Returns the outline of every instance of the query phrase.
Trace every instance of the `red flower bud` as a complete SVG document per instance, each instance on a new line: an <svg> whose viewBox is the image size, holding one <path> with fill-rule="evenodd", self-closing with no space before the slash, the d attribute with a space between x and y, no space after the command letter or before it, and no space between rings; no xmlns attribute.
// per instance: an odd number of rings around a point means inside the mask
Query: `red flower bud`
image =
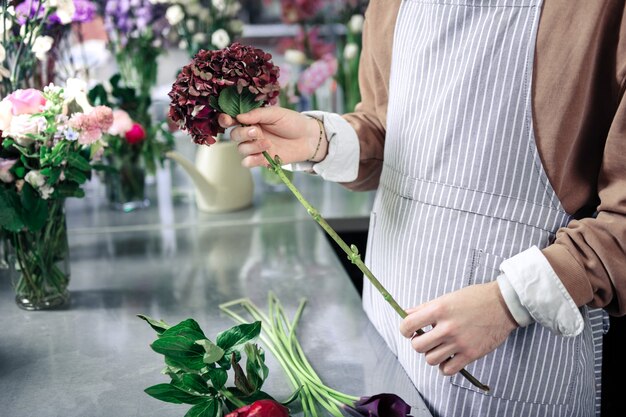
<svg viewBox="0 0 626 417"><path fill-rule="evenodd" d="M125 137L128 143L132 145L137 144L143 141L146 137L146 133L143 127L139 123L134 123L130 130L126 131Z"/></svg>
<svg viewBox="0 0 626 417"><path fill-rule="evenodd" d="M280 404L272 400L266 399L262 400L259 400L247 406L238 409L226 415L225 417L289 417L289 410Z"/></svg>

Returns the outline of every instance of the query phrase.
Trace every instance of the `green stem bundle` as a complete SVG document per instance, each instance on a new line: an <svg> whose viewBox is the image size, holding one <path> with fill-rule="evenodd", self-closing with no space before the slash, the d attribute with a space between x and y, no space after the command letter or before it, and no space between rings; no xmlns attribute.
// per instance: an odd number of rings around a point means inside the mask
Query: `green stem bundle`
<svg viewBox="0 0 626 417"><path fill-rule="evenodd" d="M270 169L274 171L299 201L307 210L310 215L339 246L346 254L349 260L358 267L388 303L401 318L407 317L407 313L384 287L364 263L359 253L358 248L354 245L349 246L326 221L321 215L302 195L285 174L281 166L280 160L272 158L265 150L263 154L269 164ZM459 373L472 384L478 388L486 392L490 390L488 386L483 384L467 371L463 368ZM418 336L424 334L423 330L419 329L415 332Z"/></svg>

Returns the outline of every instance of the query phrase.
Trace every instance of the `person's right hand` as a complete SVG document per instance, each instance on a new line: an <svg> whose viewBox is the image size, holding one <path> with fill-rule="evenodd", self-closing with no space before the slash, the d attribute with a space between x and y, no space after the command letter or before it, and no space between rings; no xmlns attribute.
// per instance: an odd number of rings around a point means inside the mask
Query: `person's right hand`
<svg viewBox="0 0 626 417"><path fill-rule="evenodd" d="M284 164L306 161L318 162L325 158L328 146L324 131L320 142L320 125L315 119L281 107L274 106L259 108L238 116L236 120L225 114L220 114L219 121L222 128L236 127L230 132L231 140L237 142L239 151L244 157L241 164L247 167L266 166L269 164L262 153L266 150L272 158L278 155Z"/></svg>

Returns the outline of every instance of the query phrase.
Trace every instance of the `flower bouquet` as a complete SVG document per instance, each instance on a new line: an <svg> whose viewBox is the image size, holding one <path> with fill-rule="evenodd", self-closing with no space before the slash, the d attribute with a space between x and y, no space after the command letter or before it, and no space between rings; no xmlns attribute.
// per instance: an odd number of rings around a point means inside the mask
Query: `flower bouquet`
<svg viewBox="0 0 626 417"><path fill-rule="evenodd" d="M303 411L304 417L319 417L321 408L335 417L346 415L361 417L409 417L411 407L395 394L382 394L360 398L342 393L325 385L310 364L297 338L296 330L305 306L303 299L293 319L289 320L279 300L274 295L269 294L269 314L264 313L248 299L235 300L220 306L221 310L240 324L219 334L213 342L208 339L194 320L188 319L174 326L140 315L157 332L158 338L151 346L154 351L164 355L166 367L163 372L171 378L170 383L152 386L144 390L150 395L165 402L193 404L192 408L187 412L186 417L288 417L292 412ZM272 398L262 387L269 374L263 350L255 342L257 338L261 340L279 362L294 391L292 396L281 403ZM229 371L235 386L227 387ZM245 372L240 363L245 354L246 360ZM237 307L252 319L248 320L238 312ZM298 397L300 405L296 406L295 401Z"/></svg>
<svg viewBox="0 0 626 417"><path fill-rule="evenodd" d="M113 120L111 109L103 106L93 108L87 104L86 98L80 90L74 91L50 85L42 91L31 89L15 91L0 102L0 126L1 136L0 159L0 226L14 251L9 257L9 265L14 268L17 276L15 287L18 306L30 310L34 310L59 307L67 303L69 298L67 289L69 281L68 249L64 210L64 200L68 197L82 197L84 193L80 186L90 177L92 168L90 160L97 156L103 145L101 141L102 134L108 130Z"/></svg>
<svg viewBox="0 0 626 417"><path fill-rule="evenodd" d="M189 132L196 143L208 145L216 141L212 137L219 132L218 115L223 112L235 118L256 108L273 103L277 97L279 88L277 84L279 69L271 62L271 55L261 50L235 43L231 47L217 51L200 51L189 64L182 69L170 93L171 102L170 115L180 128ZM283 172L279 155L271 156L265 150L263 154L269 166L280 178L313 218L347 255L349 260L359 268L365 276L402 319L408 315L372 273L362 260L359 252L355 245L348 246L320 214L302 195ZM482 384L464 369L460 373L478 388L488 391L488 387ZM419 335L424 333L420 328L416 333Z"/></svg>
<svg viewBox="0 0 626 417"><path fill-rule="evenodd" d="M95 17L96 5L88 0L66 0L62 1L30 0L13 2L8 0L0 0L0 98L17 89L32 87L40 88L50 82L54 82L61 75L74 76L69 66L72 60L62 55L69 47L62 47L68 40L72 24L91 21Z"/></svg>
<svg viewBox="0 0 626 417"><path fill-rule="evenodd" d="M106 187L108 200L112 208L127 212L149 206L149 202L145 194L145 180L146 172L155 173L157 162L162 161L164 153L173 148L173 136L169 131L165 123L153 125L148 118L142 116L141 100L136 89L121 85L121 74L116 74L109 80L107 88L102 84L95 85L89 92L89 99L91 103L107 106L114 109L112 126L104 137L104 162L107 167L104 171L104 180Z"/></svg>

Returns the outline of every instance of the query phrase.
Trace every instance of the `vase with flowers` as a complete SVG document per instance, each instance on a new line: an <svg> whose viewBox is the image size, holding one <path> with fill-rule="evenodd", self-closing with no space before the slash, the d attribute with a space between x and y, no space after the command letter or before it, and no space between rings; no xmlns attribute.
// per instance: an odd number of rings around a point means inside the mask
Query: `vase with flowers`
<svg viewBox="0 0 626 417"><path fill-rule="evenodd" d="M68 81L66 89L51 85L42 91L33 89L17 90L9 95L0 102L0 128L1 134L0 160L0 227L11 248L7 263L13 269L15 280L16 301L19 307L29 310L37 310L61 307L68 303L69 263L67 234L64 210L65 198L85 196L81 186L90 178L92 166L90 161L97 158L102 148L102 136L110 127L113 119L111 109L103 106L93 108L87 103L85 90L77 87L82 83Z"/></svg>

